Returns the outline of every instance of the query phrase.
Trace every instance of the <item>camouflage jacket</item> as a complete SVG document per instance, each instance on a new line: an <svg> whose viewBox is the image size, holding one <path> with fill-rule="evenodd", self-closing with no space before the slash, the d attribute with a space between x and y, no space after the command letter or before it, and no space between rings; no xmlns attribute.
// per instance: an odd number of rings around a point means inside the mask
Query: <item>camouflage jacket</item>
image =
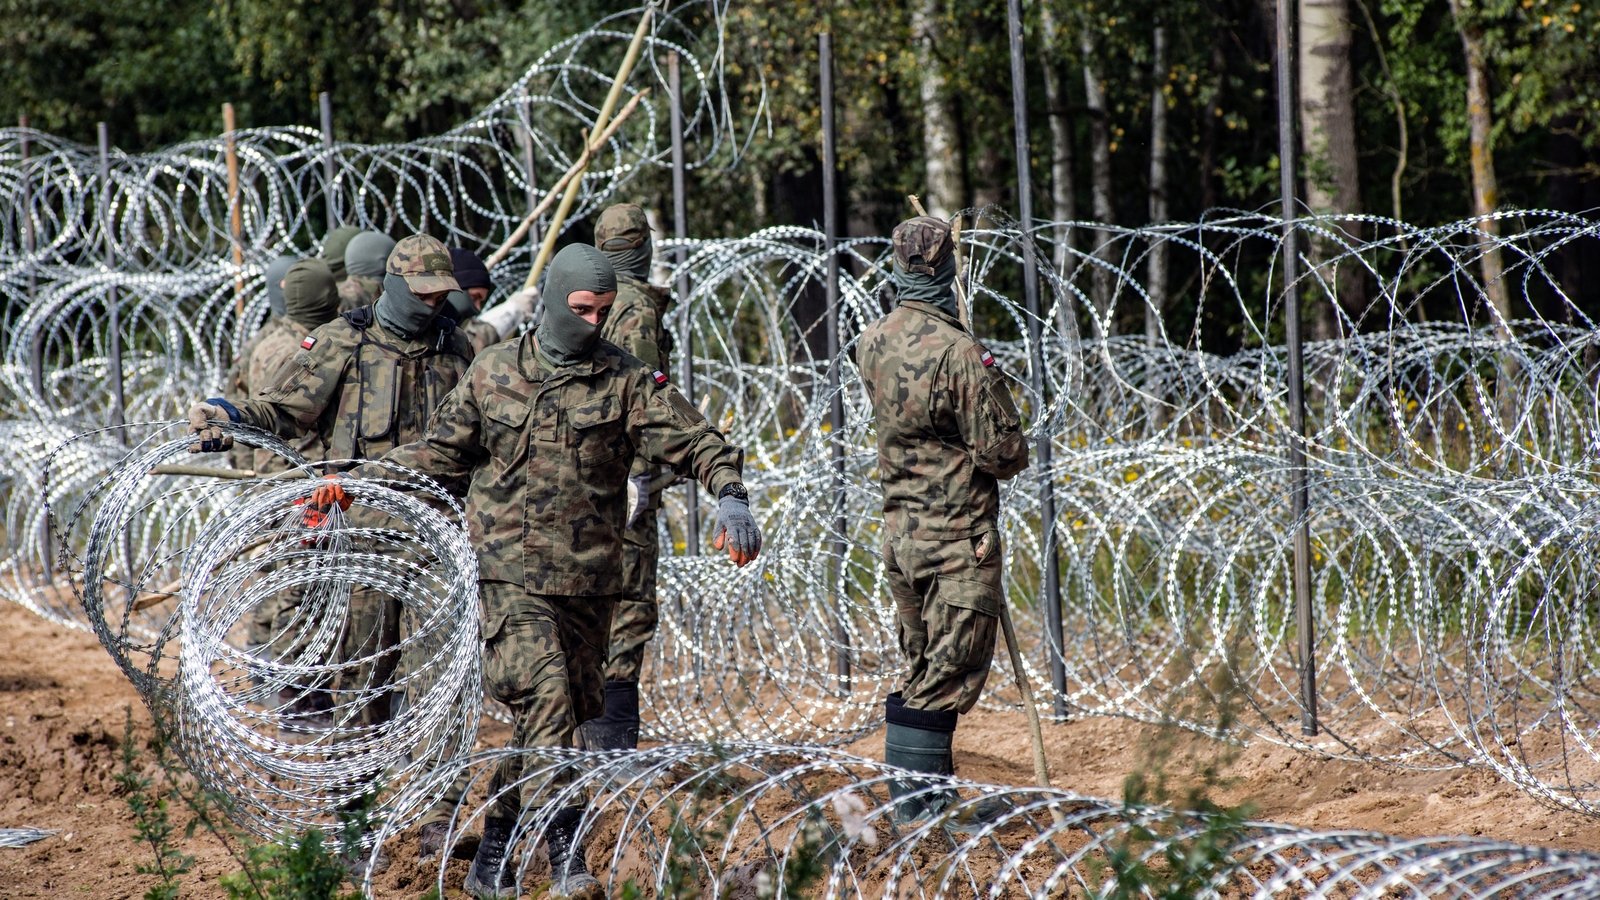
<svg viewBox="0 0 1600 900"><path fill-rule="evenodd" d="M248 399L261 389L275 383L275 375L301 350L302 342L312 332L306 326L286 316L275 317L258 335L245 365L246 374L242 391L237 396L241 399ZM326 446L322 435L314 430L306 430L288 442L310 462L322 461L326 454ZM279 455L255 448L252 452L251 467L259 474L268 474L287 469L289 465Z"/></svg>
<svg viewBox="0 0 1600 900"><path fill-rule="evenodd" d="M553 367L539 357L532 332L517 340L500 342L476 359L458 388L450 394L422 439L389 453L385 459L444 480L470 476L466 507L470 536L479 553L480 579L517 583L534 593L576 596L612 596L622 591L622 537L626 500L625 480L636 455L696 476L715 497L726 485L741 481L743 452L727 443L674 387L610 343L601 340L591 359L573 366ZM351 474L369 474L365 465Z"/></svg>
<svg viewBox="0 0 1600 900"><path fill-rule="evenodd" d="M463 334L467 338L475 353L480 353L501 340L499 330L478 318L474 317L460 324L459 328Z"/></svg>
<svg viewBox="0 0 1600 900"><path fill-rule="evenodd" d="M243 421L287 438L314 431L325 444L327 459L377 458L397 446L421 437L430 415L462 378L473 354L465 339L452 328L443 334L432 328L423 340L408 340L389 333L367 307L323 324L304 338L297 353L281 368L271 384L235 405Z"/></svg>
<svg viewBox="0 0 1600 900"><path fill-rule="evenodd" d="M617 278L618 290L615 302L601 332L601 337L642 361L653 370L668 372L670 339L664 327L664 316L671 299L670 293L664 288L637 281L619 274Z"/></svg>
<svg viewBox="0 0 1600 900"><path fill-rule="evenodd" d="M663 326L664 315L672 297L668 290L618 274L618 290L616 300L602 328L602 337L643 362L653 370L670 374L668 352L671 341ZM638 458L633 467L631 475L654 475L656 467L647 460Z"/></svg>
<svg viewBox="0 0 1600 900"><path fill-rule="evenodd" d="M886 525L889 534L924 540L944 540L972 536L996 524L999 505L998 480L1012 477L1028 465L1028 451L1007 381L992 357L956 319L928 303L907 300L863 331L858 350L859 366L874 408Z"/></svg>
<svg viewBox="0 0 1600 900"><path fill-rule="evenodd" d="M383 289L381 277L350 275L345 280L338 283L337 288L339 299L338 309L341 314L376 302Z"/></svg>
<svg viewBox="0 0 1600 900"><path fill-rule="evenodd" d="M224 392L227 397L237 399L249 397L253 392L250 376L249 364L257 346L269 335L276 331L288 318L280 315L271 315L251 337L245 342L227 373ZM254 449L236 441L229 453L229 464L235 469L252 469L254 464Z"/></svg>

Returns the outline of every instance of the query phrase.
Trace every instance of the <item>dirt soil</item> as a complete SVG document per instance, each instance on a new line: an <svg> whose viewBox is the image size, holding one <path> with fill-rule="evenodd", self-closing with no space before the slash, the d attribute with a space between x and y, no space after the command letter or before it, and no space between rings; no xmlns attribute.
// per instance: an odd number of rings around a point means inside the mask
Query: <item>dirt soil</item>
<svg viewBox="0 0 1600 900"><path fill-rule="evenodd" d="M141 748L150 733L150 720L137 695L91 633L52 624L14 604L0 603L0 630L10 651L0 655L0 828L35 827L57 830L55 835L21 849L0 849L0 897L140 897L157 879L135 870L152 859L148 848L137 843L131 815L114 778L120 769L125 709L131 709ZM1319 829L1358 828L1410 836L1469 835L1582 850L1600 850L1600 827L1587 817L1549 810L1486 771L1413 772L1314 758L1266 743L1242 750L1224 773L1234 781L1214 796L1224 802L1253 801L1260 817ZM1126 775L1137 766L1156 729L1122 719L1096 718L1045 727L1050 763L1057 785L1087 795L1119 798ZM964 777L996 783L1031 783L1031 750L1023 717L1015 714L978 711L964 720L957 734L957 766ZM215 838L201 835L178 844L196 859L192 872L182 878L184 897L223 897L217 878L238 868ZM881 731L848 748L859 755L877 757L883 748ZM425 891L431 877L384 879L409 886L394 896L412 896ZM505 740L499 728L485 732L486 741ZM409 839L391 850L409 857Z"/></svg>

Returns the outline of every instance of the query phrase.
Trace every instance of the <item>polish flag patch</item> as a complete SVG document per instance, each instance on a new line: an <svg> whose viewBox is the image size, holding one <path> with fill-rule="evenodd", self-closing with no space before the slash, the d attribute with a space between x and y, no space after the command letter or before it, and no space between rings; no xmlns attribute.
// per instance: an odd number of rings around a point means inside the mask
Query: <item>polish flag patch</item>
<svg viewBox="0 0 1600 900"><path fill-rule="evenodd" d="M302 342L301 347L306 350L311 350L315 345L317 341L317 338L313 336L307 336Z"/></svg>
<svg viewBox="0 0 1600 900"><path fill-rule="evenodd" d="M654 370L651 376L657 385L665 385L668 381L668 376L663 372L659 370Z"/></svg>
<svg viewBox="0 0 1600 900"><path fill-rule="evenodd" d="M980 357L981 363L986 367L993 367L995 363L995 359L992 353L986 349L984 349Z"/></svg>

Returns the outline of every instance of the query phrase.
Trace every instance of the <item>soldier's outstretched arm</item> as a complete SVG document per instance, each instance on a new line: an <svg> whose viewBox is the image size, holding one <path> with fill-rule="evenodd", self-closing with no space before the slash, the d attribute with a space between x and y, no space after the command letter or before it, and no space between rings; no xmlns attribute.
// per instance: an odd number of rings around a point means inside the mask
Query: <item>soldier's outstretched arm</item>
<svg viewBox="0 0 1600 900"><path fill-rule="evenodd" d="M280 369L273 384L253 397L236 399L210 398L191 406L189 431L200 439L190 451L226 450L233 440L208 423L225 419L237 423L249 424L285 438L292 438L313 429L332 401L351 362L348 351L329 341L310 341L313 346L302 349Z"/></svg>
<svg viewBox="0 0 1600 900"><path fill-rule="evenodd" d="M956 416L965 442L978 469L1000 479L1013 477L1028 465L1029 453L1018 410L1011 394L1008 381L990 353L979 345L971 344L953 351L947 361L947 375L953 382L950 394L957 402Z"/></svg>

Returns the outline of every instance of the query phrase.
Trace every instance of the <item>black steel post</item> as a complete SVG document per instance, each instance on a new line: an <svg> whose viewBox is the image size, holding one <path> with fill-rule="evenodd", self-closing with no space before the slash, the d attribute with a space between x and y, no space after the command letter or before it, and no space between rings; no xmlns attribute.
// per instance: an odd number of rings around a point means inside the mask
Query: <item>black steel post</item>
<svg viewBox="0 0 1600 900"><path fill-rule="evenodd" d="M319 109L324 151L323 163L325 184L324 195L326 226L328 231L332 231L338 224L334 202L335 198L334 184L335 176L334 143L331 96L328 91L319 92Z"/></svg>
<svg viewBox="0 0 1600 900"><path fill-rule="evenodd" d="M689 299L691 287L687 265L688 251L682 242L687 240L686 169L684 141L680 58L676 52L670 52L667 58L669 84L674 235L680 243L675 252L676 291L678 295L680 373L681 389L690 402L694 403L694 343ZM692 479L686 479L686 553L697 556L700 552L700 532L699 485Z"/></svg>
<svg viewBox="0 0 1600 900"><path fill-rule="evenodd" d="M1024 257L1024 288L1030 347L1030 385L1034 398L1036 419L1048 408L1044 370L1036 248L1031 236L1033 227L1032 192L1021 8L1019 0L1008 0L1009 35L1019 220ZM1056 532L1056 507L1051 476L1053 453L1050 427L1039 427L1036 445L1036 464L1043 475L1040 484L1041 523L1044 541L1042 584L1047 646L1050 650L1050 673L1053 690L1053 712L1058 717L1066 717L1064 649L1058 546Z"/></svg>
<svg viewBox="0 0 1600 900"><path fill-rule="evenodd" d="M830 435L832 466L831 500L833 533L832 550L836 567L834 575L835 621L835 674L839 677L841 690L848 693L852 666L852 651L850 635L846 622L848 603L846 592L848 549L845 541L844 490L844 453L843 442L844 416L840 383L839 308L839 264L836 252L837 220L837 168L833 86L833 60L831 32L823 32L819 37L819 87L822 136L823 227L825 255L826 327L828 386L830 393Z"/></svg>
<svg viewBox="0 0 1600 900"><path fill-rule="evenodd" d="M1284 289L1283 300L1286 322L1289 433L1287 450L1290 467L1292 516L1294 520L1292 581L1298 635L1299 671L1302 712L1302 734L1315 737L1319 732L1315 652L1315 621L1311 597L1308 473L1306 464L1302 342L1298 280L1295 184L1297 166L1294 120L1296 109L1293 77L1294 53L1292 20L1296 6L1288 0L1277 0L1277 47L1280 180L1284 236L1281 261Z"/></svg>
<svg viewBox="0 0 1600 900"><path fill-rule="evenodd" d="M37 261L32 258L36 248L36 234L32 208L30 171L31 145L30 122L27 115L19 115L20 141L20 176L19 195L24 249L28 260L28 299L31 304L37 290ZM30 344L29 372L32 389L42 400L44 390L42 356L43 329L36 329Z"/></svg>
<svg viewBox="0 0 1600 900"><path fill-rule="evenodd" d="M126 444L128 440L125 416L125 399L122 360L122 341L118 292L113 282L108 286L107 295L109 336L110 340L108 368L112 384L112 397L111 424L118 427L119 438ZM109 135L106 123L98 122L99 168L101 187L100 219L104 240L104 263L109 274L115 267L115 243L113 236L117 221L111 210L111 176L109 160Z"/></svg>

